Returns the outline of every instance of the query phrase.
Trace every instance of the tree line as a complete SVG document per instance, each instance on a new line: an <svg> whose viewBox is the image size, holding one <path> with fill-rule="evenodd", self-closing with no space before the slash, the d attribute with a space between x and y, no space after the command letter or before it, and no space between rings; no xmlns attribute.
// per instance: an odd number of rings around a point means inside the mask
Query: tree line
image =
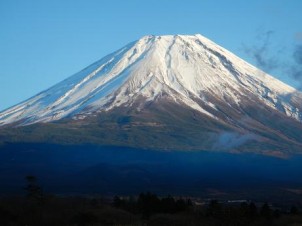
<svg viewBox="0 0 302 226"><path fill-rule="evenodd" d="M135 196L124 197L120 196L115 196L111 198L106 198L95 196L91 197L79 196L59 196L45 193L39 184L37 178L29 175L26 179L27 183L24 188L25 196L9 197L0 197L0 225L7 226L17 226L21 225L36 226L88 226L111 225L144 225L148 226L167 225L179 226L186 225L220 226L221 225L230 226L277 225L275 226L288 225L302 225L302 216L297 206L293 206L287 210L283 210L272 207L269 203L258 204L251 202L245 202L233 204L225 203L214 200L210 200L202 205L189 198L184 198L174 197L170 195L162 197L150 192L145 192Z"/></svg>

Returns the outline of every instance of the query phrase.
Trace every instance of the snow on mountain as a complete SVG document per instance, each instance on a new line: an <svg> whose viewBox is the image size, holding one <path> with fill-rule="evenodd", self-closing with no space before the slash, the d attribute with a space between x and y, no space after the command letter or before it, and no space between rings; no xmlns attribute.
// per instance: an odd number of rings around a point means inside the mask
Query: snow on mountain
<svg viewBox="0 0 302 226"><path fill-rule="evenodd" d="M240 109L243 101L253 98L257 98L259 107L266 106L298 121L302 121L301 107L302 95L293 88L265 73L256 68L215 43L198 34L198 35L186 35L146 36L135 42L131 43L54 86L19 104L0 113L0 125L15 123L22 125L53 121L68 117L75 119L81 119L99 112L106 111L122 106L130 107L135 105L138 111L143 108L145 103L165 97L175 102L196 110L206 116L216 120L221 120L215 113L217 109L216 102L208 99L209 96L218 101L227 103L231 108Z"/></svg>

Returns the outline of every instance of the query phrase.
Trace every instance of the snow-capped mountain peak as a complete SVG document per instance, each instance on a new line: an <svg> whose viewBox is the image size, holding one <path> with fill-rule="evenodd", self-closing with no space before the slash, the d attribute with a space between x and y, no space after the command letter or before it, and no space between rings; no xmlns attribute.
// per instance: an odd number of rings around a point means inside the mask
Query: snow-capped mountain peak
<svg viewBox="0 0 302 226"><path fill-rule="evenodd" d="M128 107L135 106L139 112L147 103L162 100L175 102L197 111L202 114L215 120L224 120L216 112L221 113L219 103L226 103L235 111L240 112L243 104L248 101L260 106L266 106L298 121L302 121L301 108L302 95L293 88L254 67L225 49L204 37L199 34L195 35L179 35L145 36L138 40L105 57L81 71L54 86L19 104L0 113L0 125L15 123L19 125L25 125L40 122L48 122L66 118L80 119L119 107Z"/></svg>

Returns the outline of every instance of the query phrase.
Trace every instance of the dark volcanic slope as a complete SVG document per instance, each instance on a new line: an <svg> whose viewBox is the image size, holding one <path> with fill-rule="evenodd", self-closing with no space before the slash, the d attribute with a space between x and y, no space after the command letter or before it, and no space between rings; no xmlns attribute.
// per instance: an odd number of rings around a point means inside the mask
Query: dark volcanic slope
<svg viewBox="0 0 302 226"><path fill-rule="evenodd" d="M137 111L132 108L119 107L109 111L100 113L96 116L87 117L85 120L77 120L67 119L51 123L45 123L35 124L23 127L7 128L0 129L0 140L4 142L42 142L64 144L75 144L92 143L102 145L123 146L147 149L164 150L207 150L241 152L254 152L268 155L283 156L302 152L302 125L294 119L287 117L276 111L272 113L271 109L267 108L262 108L260 113L257 106L251 106L247 105L240 110L245 113L241 115L235 112L224 112L225 103L220 105L220 114L225 117L227 122L213 119L205 116L199 112L167 100L163 103L162 99L158 101L151 102L140 111Z"/></svg>

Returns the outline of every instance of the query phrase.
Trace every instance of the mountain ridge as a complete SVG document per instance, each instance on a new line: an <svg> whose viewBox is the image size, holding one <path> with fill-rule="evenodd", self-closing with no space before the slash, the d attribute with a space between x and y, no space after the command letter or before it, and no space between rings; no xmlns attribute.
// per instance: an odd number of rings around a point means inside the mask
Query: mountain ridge
<svg viewBox="0 0 302 226"><path fill-rule="evenodd" d="M129 44L54 86L19 104L4 111L0 112L0 141L34 141L67 142L65 140L76 143L80 140L100 144L175 150L183 149L198 150L217 150L237 152L243 151L264 153L293 153L302 151L302 93L256 68L215 43L200 35L169 35L165 36L145 36L137 41ZM8 131L1 130L8 127Z"/></svg>
<svg viewBox="0 0 302 226"><path fill-rule="evenodd" d="M28 120L23 124L57 120L83 111L87 108L93 111L100 109L109 109L130 102L139 95L145 97L147 101L154 99L163 92L169 93L171 97L209 116L214 117L213 115L199 106L190 96L201 99L205 97L202 92L211 92L215 95L220 95L220 98L226 95L238 103L241 88L247 86L248 92L255 93L254 83L258 83L258 93L268 100L263 99L266 104L276 108L280 108L289 116L294 117L300 121L302 117L299 109L289 105L283 106L276 93L286 96L297 91L293 88L275 79L253 67L226 50L200 35L190 36L145 36L136 42L131 43L119 50L105 57L71 77L43 92L18 105L0 113L0 124L4 124L21 119ZM243 75L238 72L241 67L249 69L248 73L253 73L258 76ZM264 82L274 83L273 90L269 89ZM204 100L211 107L216 108L210 101ZM227 76L216 76L217 72ZM240 66L234 67L234 61ZM226 92L222 92L222 88L226 88ZM110 101L114 102L108 107ZM238 84L243 87L238 88Z"/></svg>

